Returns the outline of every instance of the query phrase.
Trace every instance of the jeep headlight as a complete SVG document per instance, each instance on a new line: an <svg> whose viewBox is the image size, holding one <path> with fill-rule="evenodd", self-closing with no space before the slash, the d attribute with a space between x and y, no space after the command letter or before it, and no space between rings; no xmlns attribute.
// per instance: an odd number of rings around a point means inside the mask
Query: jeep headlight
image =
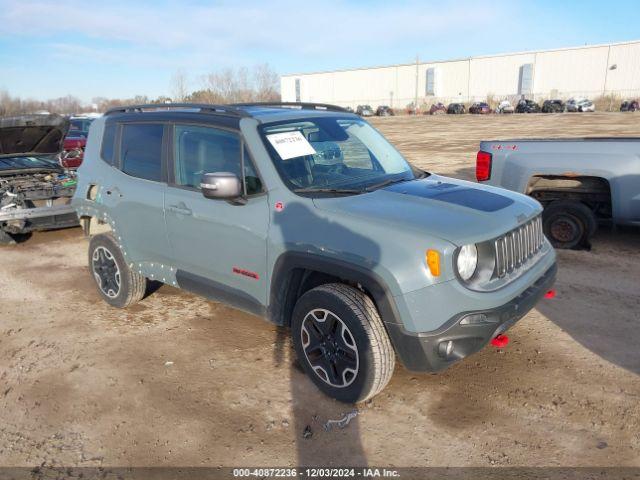
<svg viewBox="0 0 640 480"><path fill-rule="evenodd" d="M456 265L458 273L462 280L467 281L472 277L476 270L478 263L478 251L475 244L469 244L460 248L457 257Z"/></svg>

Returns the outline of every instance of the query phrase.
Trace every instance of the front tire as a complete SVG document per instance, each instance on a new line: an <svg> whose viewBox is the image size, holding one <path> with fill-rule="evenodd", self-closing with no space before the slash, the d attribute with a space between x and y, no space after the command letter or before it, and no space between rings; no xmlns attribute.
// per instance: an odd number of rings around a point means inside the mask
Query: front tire
<svg viewBox="0 0 640 480"><path fill-rule="evenodd" d="M144 296L148 280L140 274L131 270L127 264L117 243L111 234L100 234L93 237L90 242L88 257L90 270L98 291L105 302L112 306L119 308L125 308L141 300Z"/></svg>
<svg viewBox="0 0 640 480"><path fill-rule="evenodd" d="M395 366L395 354L379 314L371 298L358 289L344 284L335 283L318 286L301 296L294 309L292 321L292 337L297 356L305 371L320 390L329 396L346 403L362 402L381 392L390 380Z"/></svg>

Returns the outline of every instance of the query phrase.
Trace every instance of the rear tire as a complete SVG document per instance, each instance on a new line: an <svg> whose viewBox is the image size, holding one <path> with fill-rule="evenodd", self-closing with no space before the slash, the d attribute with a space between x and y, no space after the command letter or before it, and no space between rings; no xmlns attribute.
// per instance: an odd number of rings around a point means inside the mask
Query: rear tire
<svg viewBox="0 0 640 480"><path fill-rule="evenodd" d="M145 277L129 268L117 243L111 234L100 234L93 237L90 242L88 255L89 267L98 291L101 296L109 305L119 308L124 308L136 303L143 298L146 290L147 281Z"/></svg>
<svg viewBox="0 0 640 480"><path fill-rule="evenodd" d="M395 354L379 314L371 298L358 289L344 284L335 283L322 285L307 292L299 298L293 311L292 326L293 343L299 360L307 374L320 390L329 396L346 403L362 402L381 392L390 380L395 366Z"/></svg>
<svg viewBox="0 0 640 480"><path fill-rule="evenodd" d="M588 245L589 238L597 231L597 220L592 210L584 204L577 201L559 200L551 203L544 209L543 216L543 223L544 233L555 248L566 249L571 249L584 245Z"/></svg>

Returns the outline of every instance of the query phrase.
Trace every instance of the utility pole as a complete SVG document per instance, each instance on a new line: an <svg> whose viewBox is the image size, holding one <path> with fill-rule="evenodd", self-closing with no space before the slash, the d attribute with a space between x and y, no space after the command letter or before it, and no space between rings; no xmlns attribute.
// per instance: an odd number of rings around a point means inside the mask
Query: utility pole
<svg viewBox="0 0 640 480"><path fill-rule="evenodd" d="M419 57L420 56L416 55L416 68L415 85L415 89L414 110L414 115L418 115L418 93L419 71Z"/></svg>
<svg viewBox="0 0 640 480"><path fill-rule="evenodd" d="M609 44L607 55L606 63L604 80L602 98L606 98L607 81L608 77L609 66L611 47ZM610 97L609 107L609 111L613 110L612 109L612 103L613 99Z"/></svg>

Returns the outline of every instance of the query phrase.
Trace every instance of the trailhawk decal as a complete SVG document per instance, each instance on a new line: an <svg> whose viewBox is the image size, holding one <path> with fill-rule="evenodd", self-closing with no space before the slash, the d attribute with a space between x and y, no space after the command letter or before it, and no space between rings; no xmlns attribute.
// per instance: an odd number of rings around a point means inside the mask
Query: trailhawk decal
<svg viewBox="0 0 640 480"><path fill-rule="evenodd" d="M251 278L255 280L259 280L259 276L258 273L237 267L233 267L232 269L233 273Z"/></svg>

